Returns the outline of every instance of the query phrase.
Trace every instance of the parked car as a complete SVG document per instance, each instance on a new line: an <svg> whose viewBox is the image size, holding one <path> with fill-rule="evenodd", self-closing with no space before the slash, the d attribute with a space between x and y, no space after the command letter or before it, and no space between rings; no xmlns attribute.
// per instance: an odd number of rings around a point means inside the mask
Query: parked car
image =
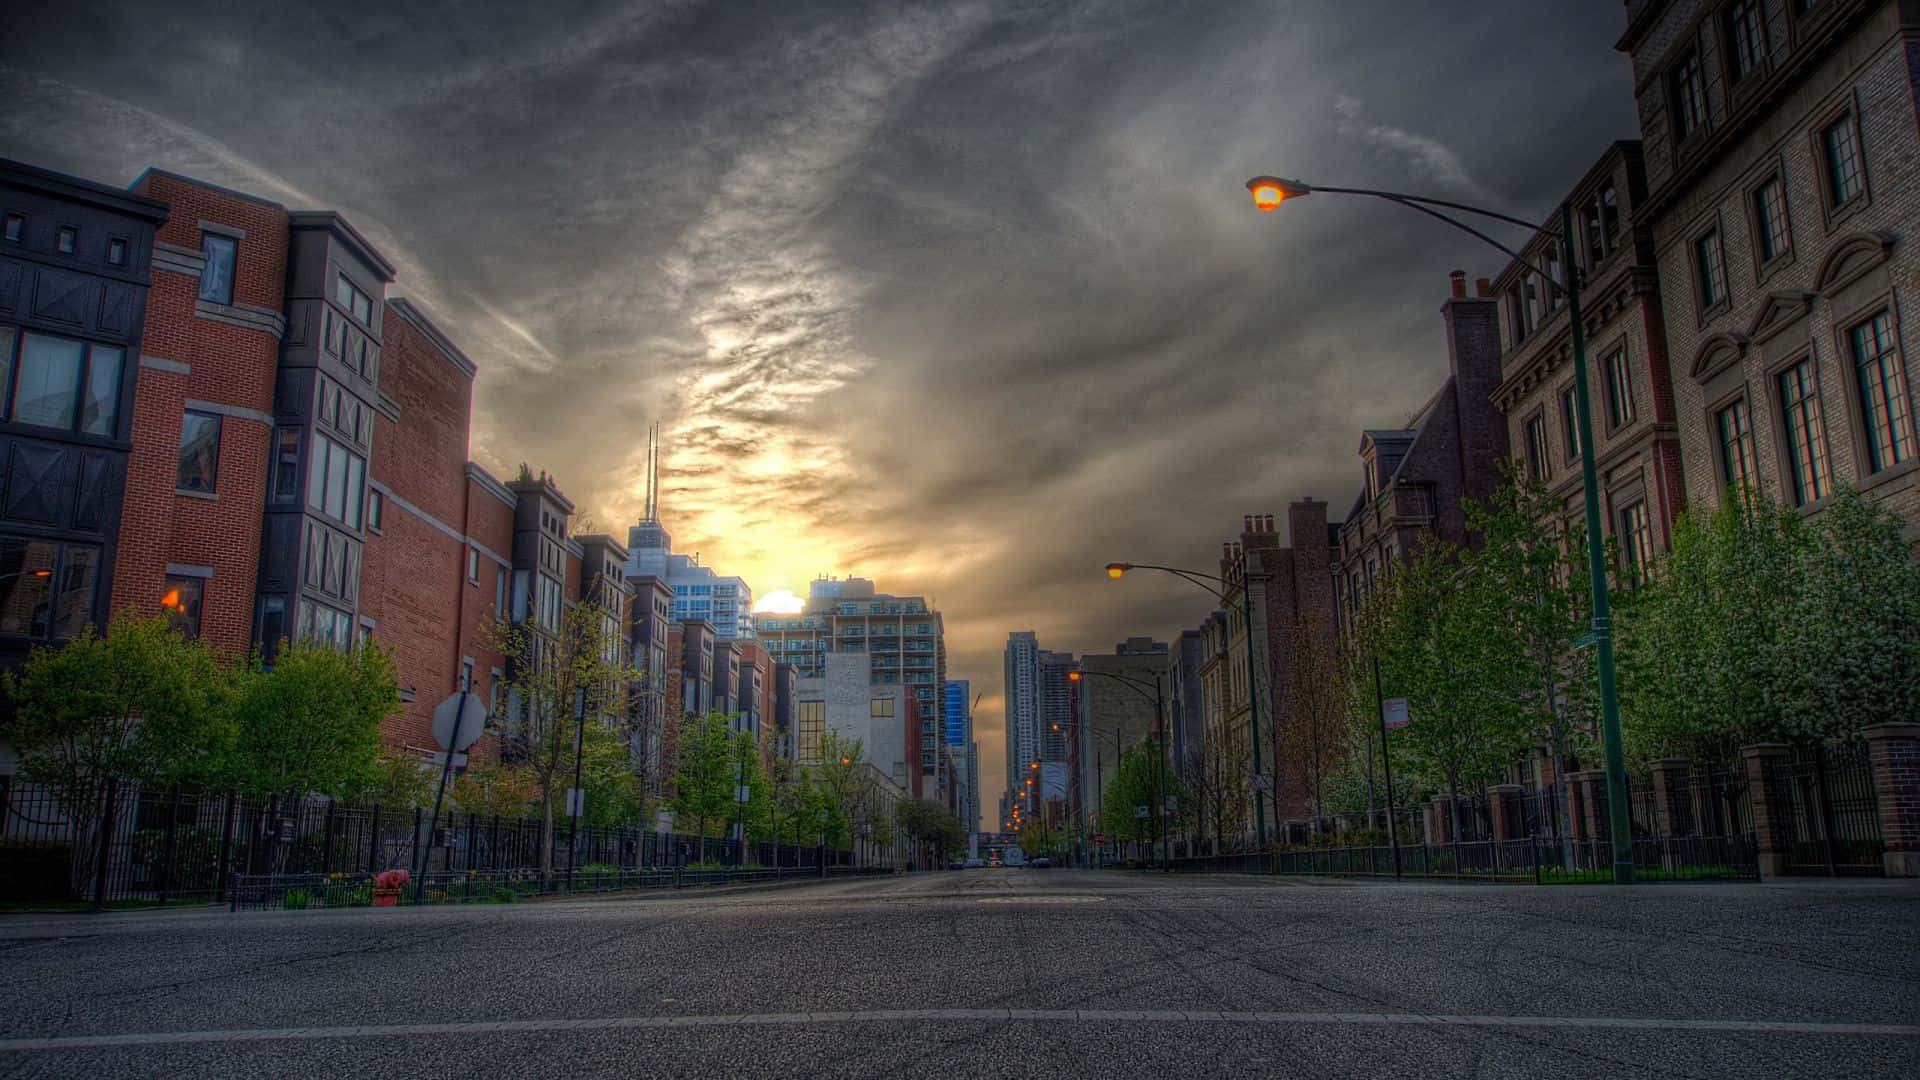
<svg viewBox="0 0 1920 1080"><path fill-rule="evenodd" d="M1044 856L1028 860L1027 865L1028 867L1037 869L1050 868L1051 864L1050 859Z"/></svg>
<svg viewBox="0 0 1920 1080"><path fill-rule="evenodd" d="M988 865L986 860L977 857L965 860L965 868L984 868Z"/></svg>
<svg viewBox="0 0 1920 1080"><path fill-rule="evenodd" d="M948 869L953 870L961 870L966 868L967 864L967 860L960 858L955 858L948 864Z"/></svg>

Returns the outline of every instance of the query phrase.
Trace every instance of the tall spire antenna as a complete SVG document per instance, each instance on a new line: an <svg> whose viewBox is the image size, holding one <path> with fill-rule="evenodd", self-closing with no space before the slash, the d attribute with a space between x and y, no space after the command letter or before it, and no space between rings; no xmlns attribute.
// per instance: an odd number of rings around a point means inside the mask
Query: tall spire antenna
<svg viewBox="0 0 1920 1080"><path fill-rule="evenodd" d="M648 522L658 522L658 423L649 426L649 438L644 519Z"/></svg>

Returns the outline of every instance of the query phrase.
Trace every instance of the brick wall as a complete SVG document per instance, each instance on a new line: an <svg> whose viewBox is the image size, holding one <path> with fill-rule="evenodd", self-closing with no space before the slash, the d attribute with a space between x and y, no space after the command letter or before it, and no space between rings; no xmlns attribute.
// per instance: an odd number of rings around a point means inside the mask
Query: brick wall
<svg viewBox="0 0 1920 1080"><path fill-rule="evenodd" d="M212 320L195 313L198 277L156 265L148 306L142 355L189 367L186 373L145 365L138 372L127 483L112 602L114 609L157 614L168 563L211 567L201 612L201 638L222 654L240 656L250 648L262 515L266 494L271 427L257 418L227 414L222 421L214 499L176 494L181 427L187 399L271 415L279 344L272 332ZM164 174L151 173L134 190L170 202L174 211L156 241L198 251L202 242L201 220L244 230L236 255L234 301L276 311L282 306L288 238L286 212L281 207Z"/></svg>

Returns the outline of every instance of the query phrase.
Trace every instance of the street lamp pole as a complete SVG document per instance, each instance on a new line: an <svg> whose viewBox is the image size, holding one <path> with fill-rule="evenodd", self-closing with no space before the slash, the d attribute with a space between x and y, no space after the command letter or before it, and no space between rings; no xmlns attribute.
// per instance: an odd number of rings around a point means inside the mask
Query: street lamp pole
<svg viewBox="0 0 1920 1080"><path fill-rule="evenodd" d="M1560 237L1564 270L1561 283L1506 246L1474 228L1433 208L1438 207L1461 211L1539 231L1539 226L1495 211L1451 201L1371 189L1312 186L1299 181L1261 175L1246 184L1260 210L1275 210L1285 201L1316 192L1359 195L1383 199L1423 213L1471 235L1540 273L1549 286L1560 288L1567 297L1576 403L1576 424L1581 460L1592 612L1590 637L1596 651L1597 680L1600 698L1614 881L1624 884L1634 881L1634 868L1628 798L1618 704L1605 557L1603 552L1597 470L1593 443L1584 331L1577 279L1572 208L1569 202L1560 207Z"/></svg>
<svg viewBox="0 0 1920 1080"><path fill-rule="evenodd" d="M1243 563L1240 581L1249 701L1249 721L1252 749L1252 785L1256 809L1255 818L1258 845L1264 847L1267 841L1265 802L1261 784L1263 772L1259 711L1259 696L1254 647L1252 637L1251 572ZM1170 573L1203 589L1225 604L1225 590L1234 584L1224 577L1191 570L1151 564L1108 563L1106 569L1110 578L1118 579L1129 569L1149 569ZM1204 582L1216 582L1222 587L1217 589Z"/></svg>
<svg viewBox="0 0 1920 1080"><path fill-rule="evenodd" d="M1162 847L1163 868L1171 869L1170 849L1165 843L1165 781L1167 768L1165 734L1165 704L1163 684L1157 671L1152 682L1155 732L1159 747L1159 756L1155 776L1155 791L1158 805L1153 808L1154 816L1159 818L1156 834ZM1077 682L1085 676L1092 675L1112 680L1124 685L1145 699L1147 683L1143 680L1115 673L1084 669L1069 671L1069 681ZM1120 745L1119 732L1115 730L1116 754L1116 771L1118 776Z"/></svg>

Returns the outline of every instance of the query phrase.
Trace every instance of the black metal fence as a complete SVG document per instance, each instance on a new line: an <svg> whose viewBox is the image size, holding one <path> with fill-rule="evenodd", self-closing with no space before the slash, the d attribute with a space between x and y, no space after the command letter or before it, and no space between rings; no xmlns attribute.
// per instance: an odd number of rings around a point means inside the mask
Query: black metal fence
<svg viewBox="0 0 1920 1080"><path fill-rule="evenodd" d="M164 905L175 901L230 902L229 885L235 878L296 880L311 893L318 883L359 880L390 868L447 879L528 872L539 866L543 821L467 813L442 814L435 829L429 811L413 807L346 807L324 798L254 800L233 795L149 790L110 784L87 815L75 814L49 790L0 777L0 900ZM552 867L556 873L635 874L651 871L781 869L858 868L868 861L856 852L805 845L750 843L634 828L580 827L562 818L553 823Z"/></svg>
<svg viewBox="0 0 1920 1080"><path fill-rule="evenodd" d="M430 871L420 881L411 881L399 893L383 898L375 888L374 875L363 873L234 875L229 902L231 910L332 908L454 903L496 903L543 895L565 895L790 881L893 873L885 866L820 865L813 859L805 864L723 867L716 869L663 868L558 870L547 876L534 869L486 871Z"/></svg>
<svg viewBox="0 0 1920 1080"><path fill-rule="evenodd" d="M1787 873L1864 876L1883 874L1883 838L1868 749L1863 742L1834 747L1819 747L1803 750L1773 766L1767 796L1770 815L1783 836Z"/></svg>
<svg viewBox="0 0 1920 1080"><path fill-rule="evenodd" d="M1175 870L1186 872L1423 877L1464 880L1551 883L1603 882L1612 880L1612 847L1605 841L1576 842L1536 837L1517 841L1466 840L1444 845L1402 845L1397 854L1390 846L1312 848L1276 853L1175 860ZM1752 836L1708 837L1636 837L1633 854L1637 877L1642 880L1759 880L1757 852Z"/></svg>

